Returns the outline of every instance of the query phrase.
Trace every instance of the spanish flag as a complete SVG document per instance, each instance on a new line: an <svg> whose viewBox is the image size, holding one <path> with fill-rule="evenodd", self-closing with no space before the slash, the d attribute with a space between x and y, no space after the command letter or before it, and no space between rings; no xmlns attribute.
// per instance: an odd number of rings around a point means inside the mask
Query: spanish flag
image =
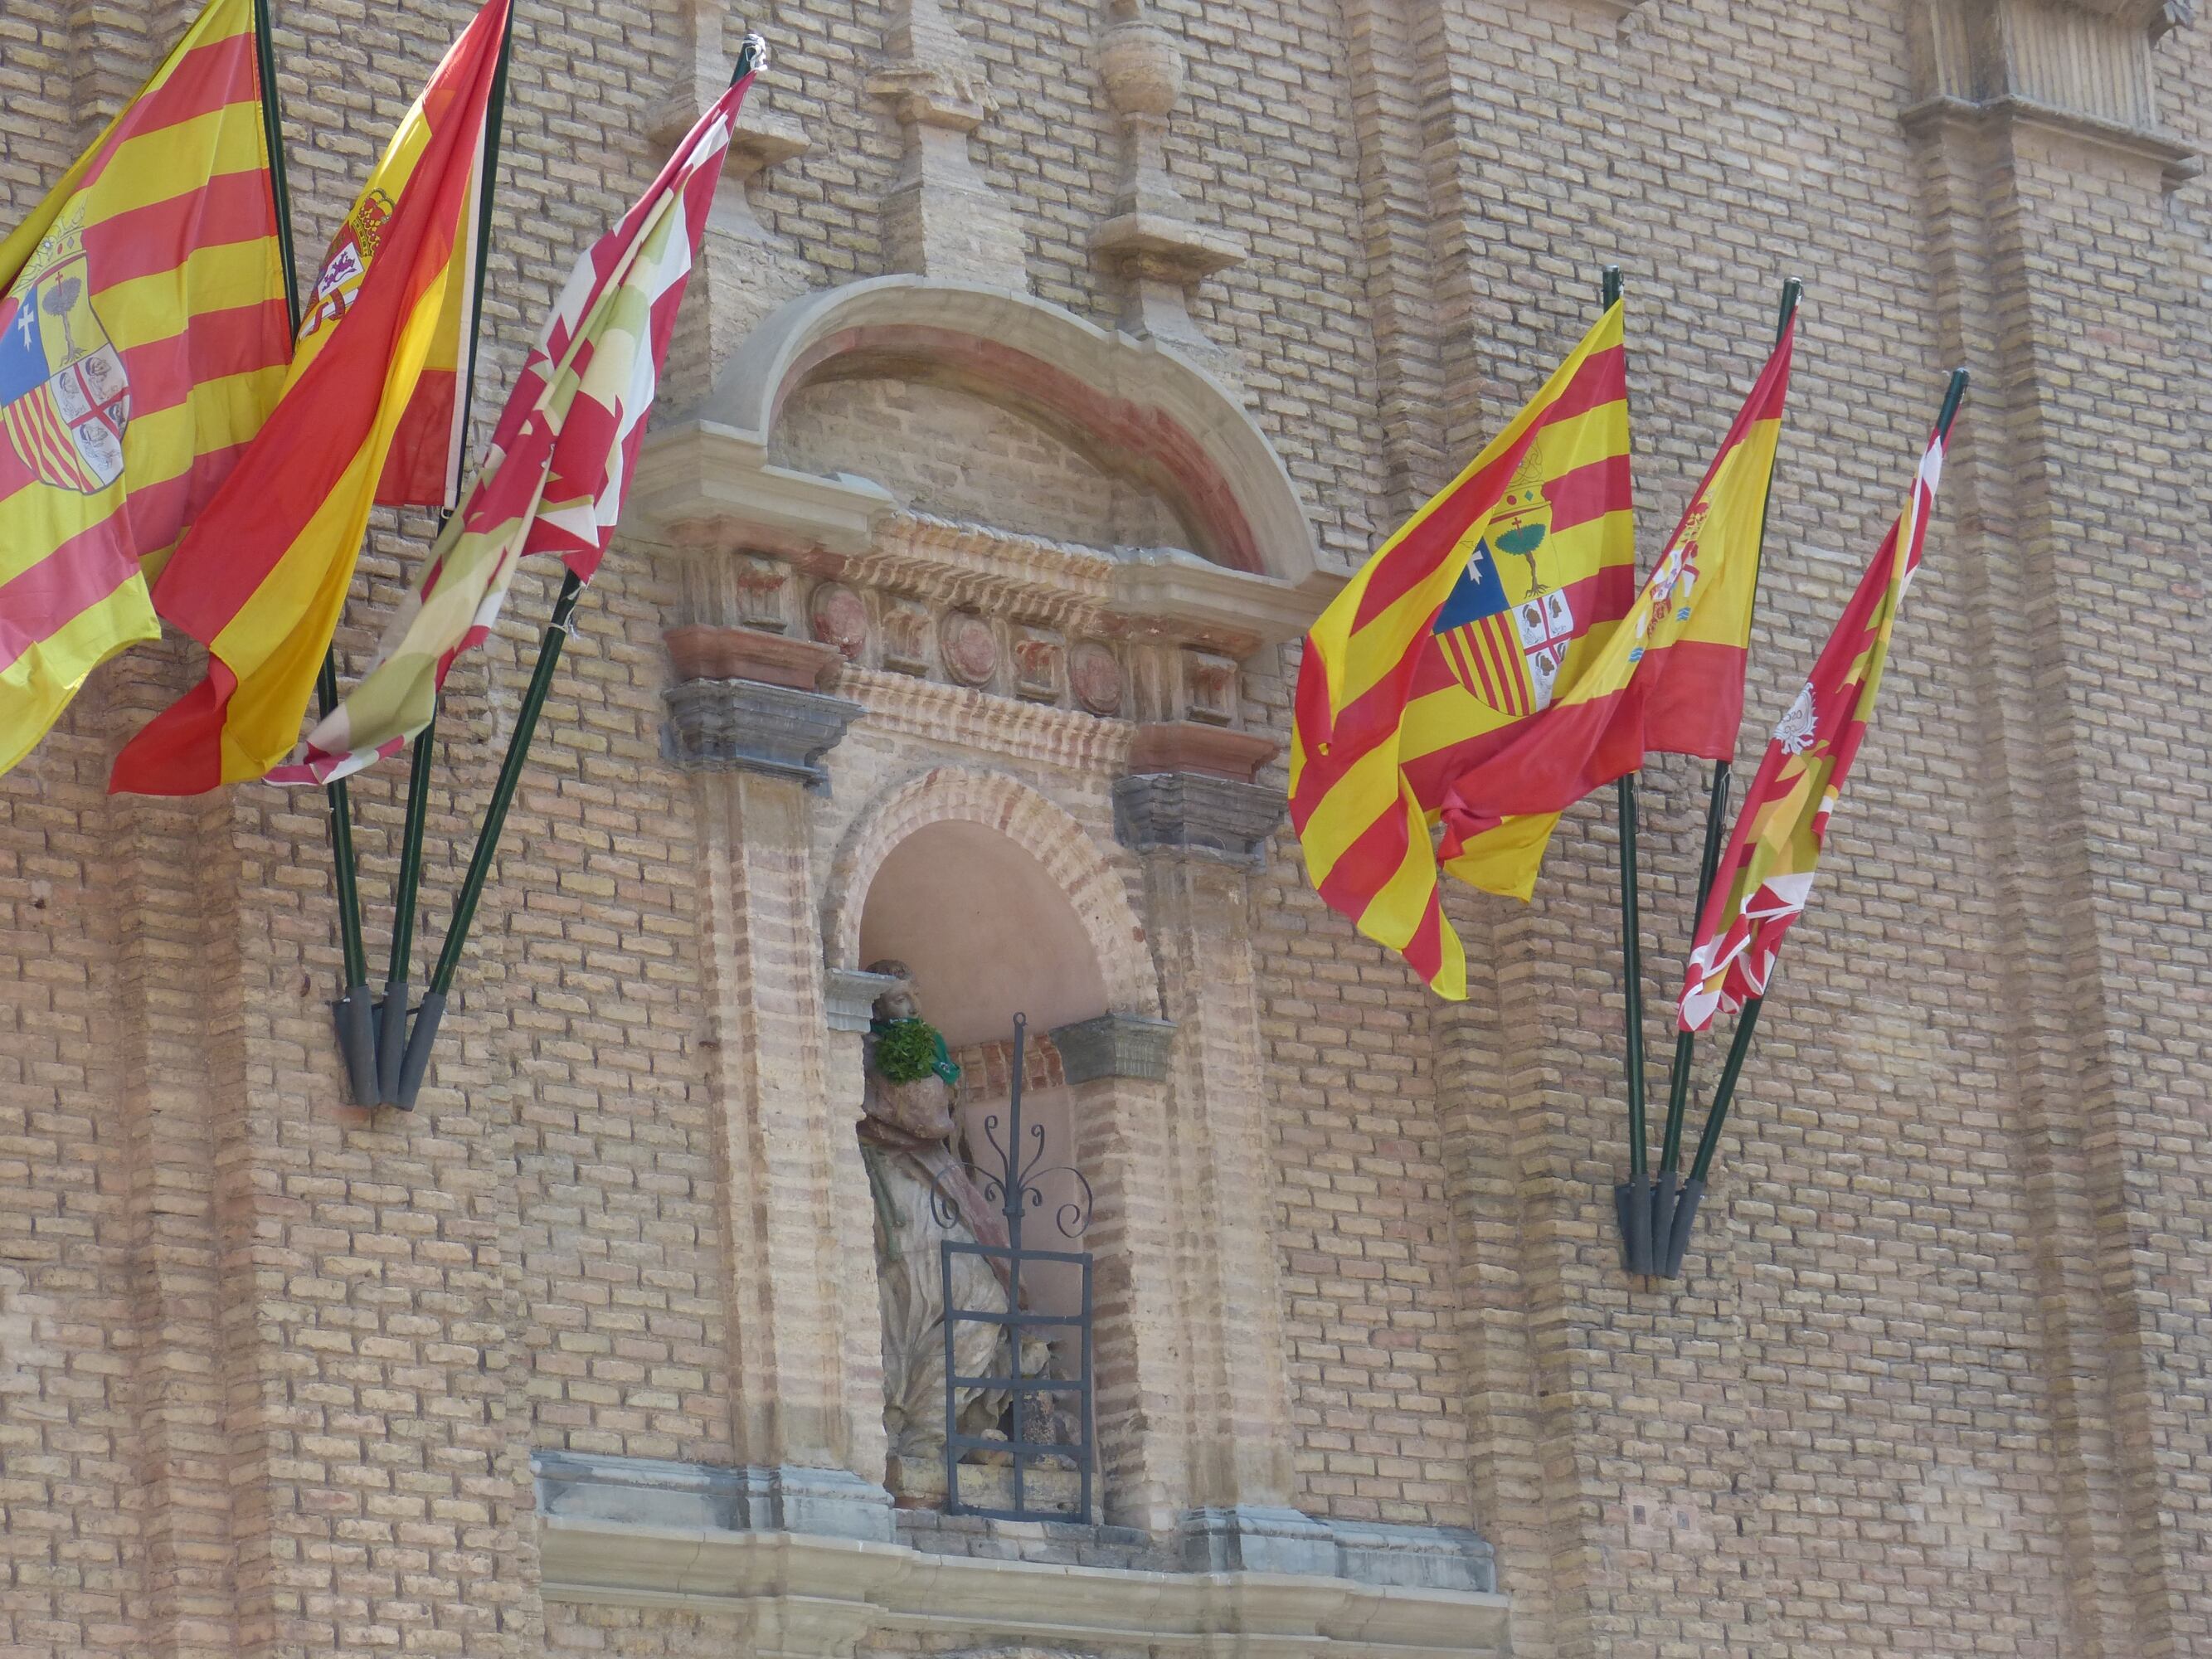
<svg viewBox="0 0 2212 1659"><path fill-rule="evenodd" d="M1604 784L1639 769L1650 751L1732 757L1741 714L1744 674L1762 544L1765 507L1778 444L1791 364L1794 320L1747 398L1624 624L1613 627L1561 682L1550 705L1529 719L1421 753L1406 763L1417 794L1433 808L1443 829L1440 854L1455 875L1466 851L1516 815L1558 813ZM1491 860L1474 884L1524 898L1534 887L1542 847L1518 848L1519 860ZM1424 731L1450 730L1452 688L1444 688L1415 712L1431 714Z"/></svg>
<svg viewBox="0 0 2212 1659"><path fill-rule="evenodd" d="M1966 378L1960 370L1923 456L1903 513L1873 560L1810 675L1774 733L1759 771L1746 797L1695 936L1679 1014L1681 1030L1704 1031L1723 1006L1734 1010L1765 994L1783 939L1808 902L1831 817L1869 729L1902 599L1922 560L1951 427Z"/></svg>
<svg viewBox="0 0 2212 1659"><path fill-rule="evenodd" d="M1310 630L1297 693L1291 762L1291 812L1316 890L1369 937L1401 953L1442 996L1466 996L1464 950L1443 916L1430 830L1431 812L1407 771L1407 760L1475 734L1504 730L1540 713L1620 626L1635 592L1623 307L1616 301L1516 417L1468 468L1385 543ZM1448 720L1432 699L1447 686L1456 691ZM1508 840L1528 833L1516 822L1495 832Z"/></svg>
<svg viewBox="0 0 2212 1659"><path fill-rule="evenodd" d="M161 574L152 597L161 617L209 647L208 678L140 732L118 757L110 783L116 792L185 795L263 775L291 749L347 593L372 506L378 499L444 505L459 451L454 373L466 349L489 112L501 69L513 0L490 0L449 52L398 130L339 234L303 316L298 352L276 415Z"/></svg>
<svg viewBox="0 0 2212 1659"><path fill-rule="evenodd" d="M212 497L272 409L283 379L289 332L252 0L213 0L153 77L0 249L0 773L14 766L40 739L95 666L131 643L159 635L140 561L158 559Z"/></svg>

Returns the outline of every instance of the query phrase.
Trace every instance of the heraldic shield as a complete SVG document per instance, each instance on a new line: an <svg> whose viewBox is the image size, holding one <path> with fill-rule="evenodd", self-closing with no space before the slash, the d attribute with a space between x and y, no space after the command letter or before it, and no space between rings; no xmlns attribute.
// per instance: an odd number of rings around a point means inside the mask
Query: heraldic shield
<svg viewBox="0 0 2212 1659"><path fill-rule="evenodd" d="M125 470L123 439L130 417L130 386L122 357L106 332L91 303L91 279L79 221L58 225L41 245L0 307L0 432L26 469L48 485L92 495L118 481Z"/></svg>

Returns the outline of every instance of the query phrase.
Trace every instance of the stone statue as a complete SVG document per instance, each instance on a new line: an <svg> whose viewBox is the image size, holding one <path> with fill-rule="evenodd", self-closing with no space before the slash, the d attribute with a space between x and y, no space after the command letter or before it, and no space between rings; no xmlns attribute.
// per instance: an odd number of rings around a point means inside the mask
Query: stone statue
<svg viewBox="0 0 2212 1659"><path fill-rule="evenodd" d="M941 1245L946 1240L1002 1247L1008 1242L1003 1215L983 1194L953 1151L952 1085L960 1075L938 1038L935 1065L918 1079L894 1083L878 1069L878 1048L896 1022L920 1018L910 970L901 962L879 962L867 970L901 981L878 999L866 1049L866 1084L859 1136L873 1196L891 1488L905 1504L934 1502L945 1496L946 1305ZM963 1255L951 1258L953 1304L964 1310L1006 1313L1009 1306L1005 1273L989 1258ZM958 1375L1006 1376L1006 1328L994 1322L962 1322L956 1339ZM1008 1401L1006 1392L969 1389L956 1395L953 1412L963 1432L981 1435L995 1425Z"/></svg>

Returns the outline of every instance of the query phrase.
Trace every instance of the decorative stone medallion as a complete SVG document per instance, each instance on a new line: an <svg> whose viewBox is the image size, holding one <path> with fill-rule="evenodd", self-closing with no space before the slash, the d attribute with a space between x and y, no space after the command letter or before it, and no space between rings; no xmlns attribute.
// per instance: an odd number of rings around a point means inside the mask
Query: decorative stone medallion
<svg viewBox="0 0 2212 1659"><path fill-rule="evenodd" d="M1105 718L1120 714L1124 700L1124 684L1121 665L1109 648L1097 641L1079 641L1068 654L1069 684L1078 703L1088 712Z"/></svg>
<svg viewBox="0 0 2212 1659"><path fill-rule="evenodd" d="M969 611L954 611L946 615L940 625L939 641L946 672L957 683L972 687L983 685L993 678L999 668L999 646L994 631L984 617Z"/></svg>
<svg viewBox="0 0 2212 1659"><path fill-rule="evenodd" d="M839 583L824 583L814 591L809 606L810 623L814 638L837 649L848 661L857 661L865 649L869 634L869 618L866 603L860 593Z"/></svg>

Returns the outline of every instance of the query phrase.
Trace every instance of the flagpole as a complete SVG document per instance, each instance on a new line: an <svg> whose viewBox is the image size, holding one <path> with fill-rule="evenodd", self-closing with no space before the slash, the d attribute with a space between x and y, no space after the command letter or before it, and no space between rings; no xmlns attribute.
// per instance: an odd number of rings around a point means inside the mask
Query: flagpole
<svg viewBox="0 0 2212 1659"><path fill-rule="evenodd" d="M1763 1006L1763 993L1747 1000L1741 1009L1730 1048L1700 1139L1690 1177L1683 1184L1667 1241L1664 1277L1678 1277L1693 1224ZM1934 430L1936 437L1946 442L1968 385L1968 371L1963 368L1953 371ZM1895 556L1901 560L1907 553L1901 546Z"/></svg>
<svg viewBox="0 0 2212 1659"><path fill-rule="evenodd" d="M1679 1201L1671 1212L1662 1277L1678 1278L1710 1171L1760 1014L1764 995L1747 999L1741 1011L1720 1081L1701 1136L1691 1175L1680 1189Z"/></svg>
<svg viewBox="0 0 2212 1659"><path fill-rule="evenodd" d="M430 719L411 744L405 810L405 824L397 881L392 950L383 997L378 1006L376 1066L380 1104L401 1104L401 1079L407 1050L412 954L427 823L428 796L435 761L436 709L434 702ZM514 9L509 8L488 105L477 212L471 331L458 416L463 450L466 452L483 335L482 320L514 32ZM441 520L441 534L459 503L450 503Z"/></svg>
<svg viewBox="0 0 2212 1659"><path fill-rule="evenodd" d="M355 1104L372 1107L377 1101L374 1030L347 786L342 780L327 787L328 835L332 852L343 965L344 993L331 1006ZM283 277L291 335L296 343L301 317L281 105L276 76L271 0L253 0L255 46ZM334 646L327 648L317 685L320 713L326 716L338 701Z"/></svg>
<svg viewBox="0 0 2212 1659"><path fill-rule="evenodd" d="M447 1005L448 994L489 875L565 641L584 583L569 570L545 630L538 662L523 702L428 988L415 1019L399 1076L397 1104L403 1109L414 1109Z"/></svg>
<svg viewBox="0 0 2212 1659"><path fill-rule="evenodd" d="M1641 970L1638 801L1635 773L1630 772L1618 781L1622 974L1624 994L1629 1178L1615 1188L1616 1211L1621 1233L1625 1267L1632 1273L1652 1272L1650 1206L1639 1200L1647 1183L1648 1156ZM1604 270L1601 289L1602 305L1608 311L1623 298L1621 267L1608 264Z"/></svg>
<svg viewBox="0 0 2212 1659"><path fill-rule="evenodd" d="M1696 1037L1694 1033L1678 1030L1671 1070L1660 1169L1651 1190L1651 1236L1669 1262L1662 1276L1671 1277L1679 1267L1679 1254L1672 1251L1674 1213L1680 1193L1680 1166ZM1724 830L1732 787L1733 758L1717 762L1712 772L1696 904L1692 915L1693 932L1706 907L1724 846ZM1746 631L1755 617L1776 468L1770 467L1763 501L1758 561L1754 565L1750 610ZM1803 283L1792 276L1784 281L1775 334L1777 349L1789 331L1802 298Z"/></svg>

